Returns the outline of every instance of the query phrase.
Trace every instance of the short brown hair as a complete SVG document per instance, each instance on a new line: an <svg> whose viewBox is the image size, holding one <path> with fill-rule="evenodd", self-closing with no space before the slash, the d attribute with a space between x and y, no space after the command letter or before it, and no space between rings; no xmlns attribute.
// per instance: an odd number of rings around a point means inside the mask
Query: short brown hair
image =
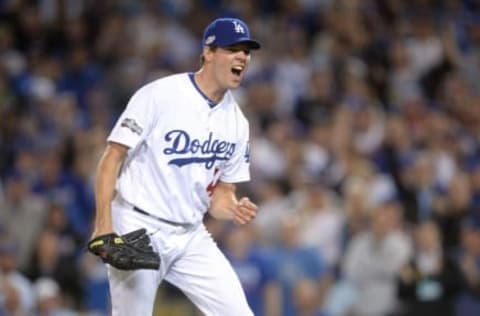
<svg viewBox="0 0 480 316"><path fill-rule="evenodd" d="M200 56L200 66L203 66L205 62L205 58L203 54L203 51L202 54ZM217 48L217 46L207 46L210 50L214 52Z"/></svg>

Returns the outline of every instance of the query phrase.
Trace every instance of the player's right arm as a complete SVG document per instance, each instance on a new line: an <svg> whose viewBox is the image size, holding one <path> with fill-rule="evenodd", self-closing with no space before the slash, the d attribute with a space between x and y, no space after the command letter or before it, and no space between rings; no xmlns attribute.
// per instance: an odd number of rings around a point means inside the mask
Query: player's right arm
<svg viewBox="0 0 480 316"><path fill-rule="evenodd" d="M111 209L111 203L114 197L117 177L124 160L127 155L128 147L114 142L109 142L97 166L95 188L96 210L94 226L92 237L113 232Z"/></svg>

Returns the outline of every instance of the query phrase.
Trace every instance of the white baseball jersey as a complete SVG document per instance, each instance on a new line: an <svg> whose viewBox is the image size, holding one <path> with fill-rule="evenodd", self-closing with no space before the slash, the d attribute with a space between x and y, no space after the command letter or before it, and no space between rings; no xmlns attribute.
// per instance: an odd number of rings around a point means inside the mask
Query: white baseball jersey
<svg viewBox="0 0 480 316"><path fill-rule="evenodd" d="M249 181L249 124L229 90L221 102L214 106L210 104L208 99L195 84L192 73L170 75L152 82L139 89L132 97L108 137L108 141L122 144L129 147L128 154L117 181L117 194L132 205L161 218L175 222L196 224L201 221L210 204L210 194L215 183L219 180L231 183Z"/></svg>

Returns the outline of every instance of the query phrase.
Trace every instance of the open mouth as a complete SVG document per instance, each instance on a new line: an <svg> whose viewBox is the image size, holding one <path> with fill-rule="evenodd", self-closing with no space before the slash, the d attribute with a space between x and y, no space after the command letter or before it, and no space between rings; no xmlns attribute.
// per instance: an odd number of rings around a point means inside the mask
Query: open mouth
<svg viewBox="0 0 480 316"><path fill-rule="evenodd" d="M245 67L237 65L239 66L233 66L231 69L232 74L237 75L235 76L240 76L242 72L245 69L243 68Z"/></svg>

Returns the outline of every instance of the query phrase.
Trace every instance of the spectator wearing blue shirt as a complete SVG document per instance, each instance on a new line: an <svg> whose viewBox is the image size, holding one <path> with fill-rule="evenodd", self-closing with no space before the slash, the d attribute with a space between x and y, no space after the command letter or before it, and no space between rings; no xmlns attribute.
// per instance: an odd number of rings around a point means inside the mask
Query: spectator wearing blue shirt
<svg viewBox="0 0 480 316"><path fill-rule="evenodd" d="M318 283L314 280L310 279L302 279L297 282L295 286L293 295L295 307L295 316L327 316L328 314L324 311L322 306L319 306L318 297L318 292L321 290Z"/></svg>
<svg viewBox="0 0 480 316"><path fill-rule="evenodd" d="M63 92L65 91L72 92L76 95L80 109L86 109L87 107L86 100L88 92L101 82L103 78L102 69L94 63L90 57L90 53L88 49L84 47L79 46L73 48L70 52L69 57L68 68L64 73L58 84L58 90Z"/></svg>
<svg viewBox="0 0 480 316"><path fill-rule="evenodd" d="M230 229L226 242L224 250L239 278L246 295L249 304L255 316L269 316L278 315L279 311L278 303L280 296L278 284L275 280L275 271L273 263L273 258L270 251L258 247L255 242L255 238L256 234L253 226L236 226Z"/></svg>
<svg viewBox="0 0 480 316"><path fill-rule="evenodd" d="M317 293L316 301L319 303L319 308L323 298L323 294L327 289L330 279L325 260L321 257L318 251L312 248L301 246L298 239L299 231L299 220L297 216L294 215L290 216L285 216L282 220L280 230L281 234L279 243L275 248L275 260L277 276L276 277L281 286L282 296L282 316L292 316L296 315L294 297L294 291L295 287L300 280L310 280L317 284L320 290Z"/></svg>
<svg viewBox="0 0 480 316"><path fill-rule="evenodd" d="M72 176L71 172L62 166L62 156L59 149L53 148L49 151L46 149L40 154L41 168L40 177L33 186L33 191L46 199L65 206L66 215L71 226L75 233L81 236L85 236L89 233L90 225L89 211L86 206L92 203L87 200L87 195L81 190L78 181Z"/></svg>

